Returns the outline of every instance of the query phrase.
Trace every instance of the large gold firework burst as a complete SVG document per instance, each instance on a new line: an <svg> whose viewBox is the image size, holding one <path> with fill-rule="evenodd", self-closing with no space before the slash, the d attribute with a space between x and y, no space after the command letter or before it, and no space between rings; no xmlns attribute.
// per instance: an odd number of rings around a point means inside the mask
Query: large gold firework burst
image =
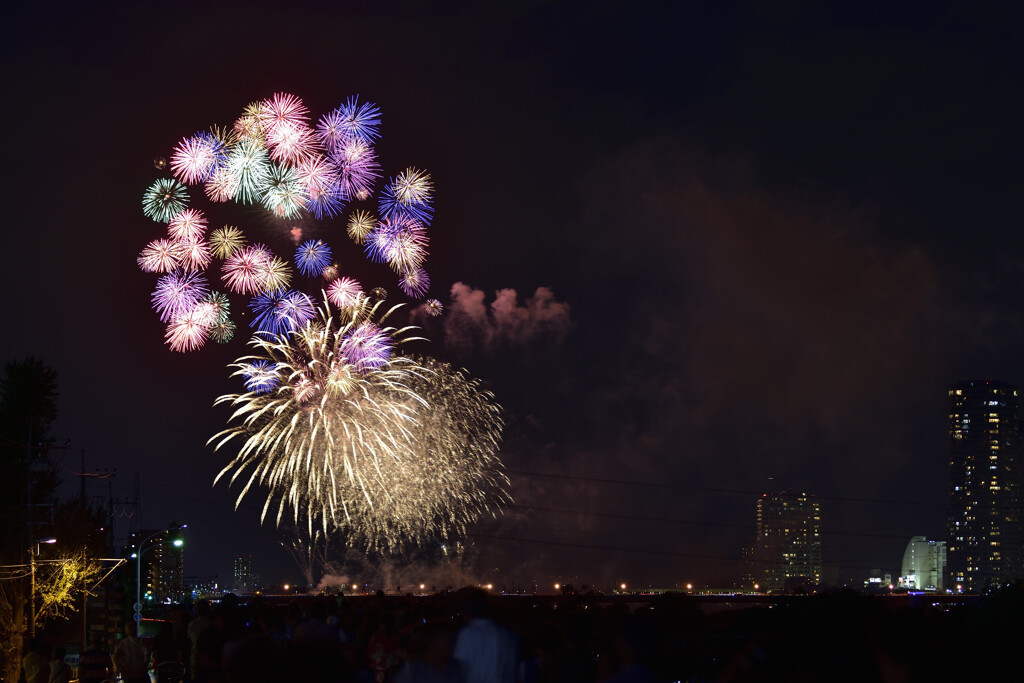
<svg viewBox="0 0 1024 683"><path fill-rule="evenodd" d="M236 507L255 483L268 491L262 518L275 506L278 525L286 513L297 526L343 536L347 545L388 552L465 532L466 525L507 499L506 482L497 453L502 427L500 408L491 396L463 371L429 358L397 355L397 345L412 339L411 328L376 327L391 346L384 363L366 363L366 347L358 348L367 325L381 325L397 306L378 318L382 304L360 306L334 315L325 301L319 319L292 336L252 339L257 353L238 360L233 367L245 376L257 363L273 380L248 393L222 396L216 402L234 405L233 425L211 438L217 449L236 438L244 440L236 457L221 471L214 483L230 473L230 482L245 480Z"/></svg>

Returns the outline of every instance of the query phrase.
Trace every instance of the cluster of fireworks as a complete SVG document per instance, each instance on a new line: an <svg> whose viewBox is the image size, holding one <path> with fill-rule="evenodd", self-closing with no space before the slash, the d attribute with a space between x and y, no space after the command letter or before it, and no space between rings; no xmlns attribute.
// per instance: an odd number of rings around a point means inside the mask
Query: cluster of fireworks
<svg viewBox="0 0 1024 683"><path fill-rule="evenodd" d="M342 215L350 204L369 200L382 173L373 146L379 137L380 111L376 105L352 98L311 125L307 107L294 95L281 94L249 105L230 128L213 127L179 141L168 162L158 157L156 168L170 171L173 177L157 179L143 194L143 214L167 226L166 234L146 244L136 260L143 271L161 275L151 299L161 321L167 324L166 343L175 351L192 351L208 341L226 342L234 335L227 296L213 290L207 272L220 260L220 285L229 293L251 297L252 325L257 331L274 334L298 329L314 316L312 297L291 287L296 271L306 278L319 281L337 307L346 307L365 295L356 279L341 276L326 242L313 238L298 245L290 262L273 253L264 243L251 243L237 226L227 225L212 228L203 210L190 207L190 194L205 194L209 201L259 206L281 221L311 218L323 222ZM397 275L399 287L411 298L423 299L431 281L423 267L428 253L428 228L433 216L433 189L429 174L411 167L391 178L378 193L376 214L364 209L351 211L346 234L362 248L368 261L388 264ZM440 314L440 303L432 299L425 306L429 313Z"/></svg>
<svg viewBox="0 0 1024 683"><path fill-rule="evenodd" d="M149 242L137 258L141 270L160 275L151 300L173 351L193 351L209 340L226 343L234 334L229 294L249 297L252 353L232 365L247 391L217 399L234 407L228 428L211 439L217 450L229 442L240 443L238 454L215 479L244 482L236 506L255 485L268 491L263 516L305 527L309 534L342 534L349 546L390 551L463 532L466 525L506 497L497 451L502 428L499 406L466 372L429 358L402 354L402 344L415 338L411 329L386 324L400 306L383 307L387 292L378 286L367 293L356 279L342 275L328 244L317 238L298 243L292 261L283 260L261 242L251 242L236 225L210 226L205 212L189 206L190 194L203 193L211 201L260 206L277 219L331 221L355 203L370 200L381 171L373 146L379 136L380 110L353 97L312 125L306 108L296 96L281 94L248 106L230 128L201 131L179 142L167 162L159 157L154 164L174 177L157 179L143 194L144 215L167 225L166 235ZM410 298L423 299L430 283L423 266L428 250L427 228L433 218L432 185L427 173L411 168L388 180L377 196L377 212L359 209L350 211L345 230L371 262L388 264L398 277L400 287ZM219 260L221 291L212 290L208 273ZM442 315L441 302L431 299L422 304L428 314ZM318 295L293 287L302 277Z"/></svg>

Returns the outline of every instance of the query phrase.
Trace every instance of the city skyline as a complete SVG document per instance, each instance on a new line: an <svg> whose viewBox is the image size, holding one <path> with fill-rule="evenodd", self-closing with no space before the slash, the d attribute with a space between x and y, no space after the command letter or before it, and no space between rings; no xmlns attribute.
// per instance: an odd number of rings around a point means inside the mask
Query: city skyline
<svg viewBox="0 0 1024 683"><path fill-rule="evenodd" d="M35 6L18 6L10 19L20 30L2 50L12 103L3 114L17 163L4 191L9 214L0 334L4 362L36 355L58 371L59 415L50 435L71 448L52 454L68 494L77 493L80 450L87 470L117 470L117 477L85 482L92 502L114 501L117 532L187 521L186 574L230 577L234 556L249 553L270 584L303 577L274 526L260 526L261 500L235 502L238 490L211 481L230 459L206 445L231 414L213 400L238 389L226 366L246 352L245 339L184 356L164 347L164 327L149 311L153 280L135 267L138 253L152 237L140 200L154 176L153 160L209 124L227 125L250 101L293 92L319 113L356 94L382 108L381 163L391 174L411 165L430 171L437 193L427 271L447 315L422 325L432 352L484 380L506 412L502 449L513 504L471 528L460 551L477 573L570 574L593 582L665 585L742 575L741 549L753 531L750 506L764 491L790 489L817 495L823 505L822 554L851 581L882 565L896 574L910 537L945 538L948 496L948 388L957 381L991 378L1023 386L1024 247L1016 223L1024 108L1016 74L1023 49L1013 32L1023 9L1007 4L938 3L925 12L879 4L850 7L669 6L645 1L627 8L559 1L511 7L288 8L255 1L244 11L214 8L170 22L153 7L68 8L51 16ZM295 250L290 229L226 207L215 219L243 223L280 254ZM388 267L365 264L361 252L339 250L339 263L363 281L396 290ZM344 222L310 221L307 233L335 241ZM344 37L327 40L313 28L345 26ZM424 562L451 549L426 548Z"/></svg>

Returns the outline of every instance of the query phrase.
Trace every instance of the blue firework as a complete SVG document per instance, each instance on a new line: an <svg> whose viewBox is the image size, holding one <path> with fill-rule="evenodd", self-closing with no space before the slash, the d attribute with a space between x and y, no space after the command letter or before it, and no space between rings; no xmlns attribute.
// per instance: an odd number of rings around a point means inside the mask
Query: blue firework
<svg viewBox="0 0 1024 683"><path fill-rule="evenodd" d="M250 308L254 313L254 317L250 324L258 332L275 336L282 336L302 328L315 314L313 302L306 294L292 290L279 290L260 294L251 301Z"/></svg>
<svg viewBox="0 0 1024 683"><path fill-rule="evenodd" d="M321 240L307 240L298 247L295 254L296 265L300 272L309 277L318 277L331 262L331 249Z"/></svg>
<svg viewBox="0 0 1024 683"><path fill-rule="evenodd" d="M379 107L372 103L358 103L358 96L350 98L343 104L319 120L317 129L321 139L328 150L333 150L337 147L351 141L355 141L370 144L378 138L381 119Z"/></svg>
<svg viewBox="0 0 1024 683"><path fill-rule="evenodd" d="M240 371L247 391L257 394L269 393L280 385L280 379L277 373L277 364L263 359L257 359L249 363L244 364Z"/></svg>
<svg viewBox="0 0 1024 683"><path fill-rule="evenodd" d="M382 218L399 221L417 221L425 226L430 224L433 214L433 188L429 174L410 167L391 180L381 192L379 199L379 212Z"/></svg>

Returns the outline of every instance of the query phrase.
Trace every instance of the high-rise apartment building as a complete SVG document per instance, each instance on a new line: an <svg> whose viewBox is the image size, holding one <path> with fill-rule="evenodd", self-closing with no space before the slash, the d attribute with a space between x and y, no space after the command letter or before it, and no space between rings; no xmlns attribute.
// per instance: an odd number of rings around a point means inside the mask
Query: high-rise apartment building
<svg viewBox="0 0 1024 683"><path fill-rule="evenodd" d="M1019 439L1018 394L1016 387L1004 382L987 380L959 382L949 390L949 461L950 483L947 550L949 587L967 592L983 592L1014 581L1022 575L1022 544L1024 540L1021 509L1022 455Z"/></svg>
<svg viewBox="0 0 1024 683"><path fill-rule="evenodd" d="M760 579L759 583L762 590L775 591L785 590L799 585L816 586L821 583L822 568L821 515L820 503L815 497L802 493L785 491L765 494L757 501L757 536L753 552L753 576Z"/></svg>
<svg viewBox="0 0 1024 683"><path fill-rule="evenodd" d="M180 531L176 524L172 524L170 529L160 532L141 530L132 534L131 547L134 554L138 552L137 543L149 538L144 544L140 570L141 585L140 594L144 604L155 603L181 603L185 598L183 579L183 547L180 541L176 544L174 539L180 539Z"/></svg>
<svg viewBox="0 0 1024 683"><path fill-rule="evenodd" d="M251 592L257 589L258 580L252 566L252 555L237 555L234 561L234 589L238 592Z"/></svg>

